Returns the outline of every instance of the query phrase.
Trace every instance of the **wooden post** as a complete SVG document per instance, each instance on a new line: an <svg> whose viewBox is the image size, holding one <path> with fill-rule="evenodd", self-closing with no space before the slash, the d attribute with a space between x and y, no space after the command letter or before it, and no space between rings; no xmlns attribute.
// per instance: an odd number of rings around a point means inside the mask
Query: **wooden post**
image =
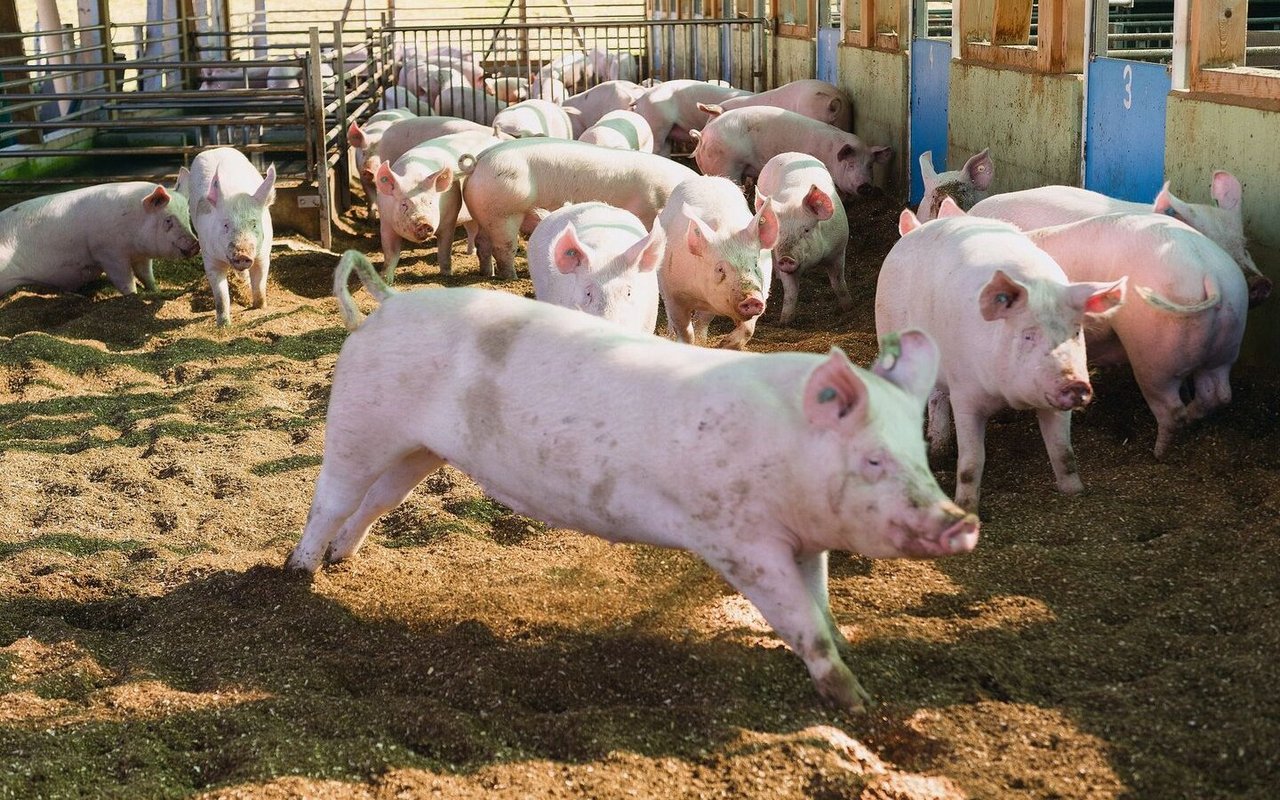
<svg viewBox="0 0 1280 800"><path fill-rule="evenodd" d="M21 30L14 0L0 0L0 32L8 34L20 34ZM5 38L0 40L0 58L13 59L15 63L27 59L21 38ZM0 74L0 79L16 84L8 90L10 95L30 95L30 86L26 83L15 83L29 78L29 72L22 70L6 71ZM42 140L39 130L29 129L20 132L17 137L8 141L24 144L40 144ZM9 112L12 122L36 122L35 109L28 108Z"/></svg>
<svg viewBox="0 0 1280 800"><path fill-rule="evenodd" d="M315 162L314 177L316 181L320 203L320 231L321 245L328 250L332 247L332 237L331 218L332 211L331 186L331 175L328 168L327 137L328 133L325 127L324 103L322 77L320 73L321 55L318 27L310 27L310 63L308 92L311 100L310 105L315 121L307 126L316 128L316 140L312 155Z"/></svg>
<svg viewBox="0 0 1280 800"><path fill-rule="evenodd" d="M55 55L64 49L62 24L59 11L55 0L37 0L37 29L47 34L40 37L41 49L45 55L44 59L48 69L49 79L56 93L68 93L74 90L74 81L71 75L58 71L57 67L70 61L66 55ZM60 116L69 112L70 100L55 101Z"/></svg>
<svg viewBox="0 0 1280 800"><path fill-rule="evenodd" d="M1024 45L1029 43L1032 3L1028 0L995 0L990 41L994 45ZM1043 23L1046 2L1041 1L1039 41L1042 45L1044 41Z"/></svg>

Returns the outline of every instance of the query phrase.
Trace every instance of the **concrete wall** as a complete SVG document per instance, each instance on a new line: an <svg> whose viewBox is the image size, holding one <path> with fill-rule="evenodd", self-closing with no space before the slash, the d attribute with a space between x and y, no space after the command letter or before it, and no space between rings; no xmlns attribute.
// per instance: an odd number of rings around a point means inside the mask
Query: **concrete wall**
<svg viewBox="0 0 1280 800"><path fill-rule="evenodd" d="M1211 203L1210 184L1214 170L1225 169L1240 178L1244 189L1245 228L1252 255L1259 268L1280 286L1280 112L1214 103L1179 92L1169 94L1166 118L1166 141L1165 172L1174 193L1187 201ZM1249 313L1242 361L1275 365L1280 346L1280 292L1266 303Z"/></svg>
<svg viewBox="0 0 1280 800"><path fill-rule="evenodd" d="M905 197L907 191L908 127L909 88L908 83L908 57L906 53L879 51L841 45L838 49L838 85L849 94L854 106L854 132L866 143L894 147L895 157L885 169L877 171L876 182L889 193Z"/></svg>
<svg viewBox="0 0 1280 800"><path fill-rule="evenodd" d="M773 71L777 78L769 88L780 86L793 80L813 78L815 73L815 44L812 40L777 36L772 38L776 46L776 58Z"/></svg>
<svg viewBox="0 0 1280 800"><path fill-rule="evenodd" d="M953 60L950 77L948 165L960 165L975 153L989 146L995 165L994 192L1003 192L1051 184L1080 185L1081 119L1084 81L1081 75L1046 75Z"/></svg>

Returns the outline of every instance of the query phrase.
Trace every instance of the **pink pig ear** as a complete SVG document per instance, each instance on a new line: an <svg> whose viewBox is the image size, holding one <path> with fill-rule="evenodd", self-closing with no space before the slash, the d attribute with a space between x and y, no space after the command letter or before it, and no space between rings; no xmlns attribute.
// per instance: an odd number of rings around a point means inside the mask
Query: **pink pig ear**
<svg viewBox="0 0 1280 800"><path fill-rule="evenodd" d="M564 274L572 274L580 268L589 268L590 264L589 251L577 236L574 226L570 222L565 228L555 239L552 244L553 262L558 270Z"/></svg>
<svg viewBox="0 0 1280 800"><path fill-rule="evenodd" d="M979 299L980 311L985 321L993 321L1011 316L1024 306L1026 301L1026 287L1014 280L1001 270L997 270L992 278L981 291Z"/></svg>
<svg viewBox="0 0 1280 800"><path fill-rule="evenodd" d="M1153 213L1162 214L1179 219L1183 219L1183 203L1169 190L1170 184L1167 180L1153 202Z"/></svg>
<svg viewBox="0 0 1280 800"><path fill-rule="evenodd" d="M623 254L622 260L626 265L637 264L639 272L649 272L661 265L665 250L665 237L659 221L656 218L652 230L644 237L638 240Z"/></svg>
<svg viewBox="0 0 1280 800"><path fill-rule="evenodd" d="M1128 276L1123 276L1118 280L1110 283L1100 282L1084 282L1071 284L1069 290L1071 303L1088 315L1105 315L1120 307L1125 300Z"/></svg>
<svg viewBox="0 0 1280 800"><path fill-rule="evenodd" d="M364 131L354 122L349 127L347 133L348 143L352 146L362 149L366 147L367 142Z"/></svg>
<svg viewBox="0 0 1280 800"><path fill-rule="evenodd" d="M434 183L434 188L437 193L443 193L449 190L453 183L453 172L447 165L442 167L439 171L428 179Z"/></svg>
<svg viewBox="0 0 1280 800"><path fill-rule="evenodd" d="M1242 201L1242 186L1239 180L1229 172L1219 170L1214 173L1211 189L1211 193L1219 208L1226 210L1235 210L1240 209Z"/></svg>
<svg viewBox="0 0 1280 800"><path fill-rule="evenodd" d="M685 203L682 207L682 214L690 220L686 235L686 243L691 253L696 256L703 255L709 247L712 231L708 225L700 218L689 204Z"/></svg>
<svg viewBox="0 0 1280 800"><path fill-rule="evenodd" d="M937 184L937 174L933 164L932 155L932 150L923 152L918 160L921 170L922 180L927 190L933 185Z"/></svg>
<svg viewBox="0 0 1280 800"><path fill-rule="evenodd" d="M974 187L980 190L985 190L989 188L994 176L994 164L989 154L989 147L967 159L962 171L966 174Z"/></svg>
<svg viewBox="0 0 1280 800"><path fill-rule="evenodd" d="M918 228L923 224L913 212L908 208L904 208L899 217L899 230L900 236L905 236Z"/></svg>
<svg viewBox="0 0 1280 800"><path fill-rule="evenodd" d="M275 199L274 186L276 178L276 171L273 163L268 168L265 176L258 189L254 192L253 197L255 201L258 205L267 206L273 204Z"/></svg>
<svg viewBox="0 0 1280 800"><path fill-rule="evenodd" d="M221 199L221 193L220 180L216 168L210 183L206 198L210 204L216 207Z"/></svg>
<svg viewBox="0 0 1280 800"><path fill-rule="evenodd" d="M803 200L804 207L820 220L830 219L834 213L834 206L831 197L814 184L813 184Z"/></svg>
<svg viewBox="0 0 1280 800"><path fill-rule="evenodd" d="M941 203L937 214L938 218L956 217L967 216L966 212L960 208L954 199L949 196L945 196Z"/></svg>
<svg viewBox="0 0 1280 800"><path fill-rule="evenodd" d="M379 166L375 175L377 190L379 194L391 196L395 194L399 187L389 162L384 161Z"/></svg>
<svg viewBox="0 0 1280 800"><path fill-rule="evenodd" d="M898 333L888 333L881 337L879 343L879 355L872 367L873 372L920 399L922 403L927 400L935 385L940 356L936 345L928 334L920 330L911 329Z"/></svg>
<svg viewBox="0 0 1280 800"><path fill-rule="evenodd" d="M768 250L776 246L780 231L780 223L772 201L766 195L762 200L762 206L753 221L759 241L760 248Z"/></svg>
<svg viewBox="0 0 1280 800"><path fill-rule="evenodd" d="M827 359L810 373L804 389L803 409L807 420L815 427L840 431L861 427L867 416L868 390L843 351L834 347L829 352Z"/></svg>
<svg viewBox="0 0 1280 800"><path fill-rule="evenodd" d="M157 185L153 191L144 199L143 204L148 211L155 211L169 204L171 198L169 193L165 190L163 186Z"/></svg>

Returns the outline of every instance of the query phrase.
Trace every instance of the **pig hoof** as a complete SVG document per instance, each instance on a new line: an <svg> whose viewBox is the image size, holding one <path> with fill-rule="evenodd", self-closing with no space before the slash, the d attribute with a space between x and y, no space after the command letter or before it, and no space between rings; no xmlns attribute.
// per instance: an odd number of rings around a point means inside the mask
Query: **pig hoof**
<svg viewBox="0 0 1280 800"><path fill-rule="evenodd" d="M1079 475L1074 473L1061 479L1058 483L1058 487L1060 491L1066 494L1080 494L1085 488L1082 480Z"/></svg>
<svg viewBox="0 0 1280 800"><path fill-rule="evenodd" d="M833 669L824 677L816 681L818 690L825 700L834 706L851 713L863 713L874 704L870 696L847 668L842 665L838 668Z"/></svg>

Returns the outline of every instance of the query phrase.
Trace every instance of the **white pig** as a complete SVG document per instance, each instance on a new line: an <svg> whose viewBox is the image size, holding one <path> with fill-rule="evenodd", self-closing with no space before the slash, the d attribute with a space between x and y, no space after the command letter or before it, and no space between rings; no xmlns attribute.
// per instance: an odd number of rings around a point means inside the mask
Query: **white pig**
<svg viewBox="0 0 1280 800"><path fill-rule="evenodd" d="M772 157L762 170L755 188L757 211L762 207L766 197L772 199L779 218L780 234L773 250L773 268L783 284L784 296L780 322L785 325L792 321L798 301L800 274L814 266L823 266L841 309L848 312L854 304L845 277L845 258L849 237L848 218L826 167L816 158L803 153L789 152Z"/></svg>
<svg viewBox="0 0 1280 800"><path fill-rule="evenodd" d="M530 81L529 95L531 99L543 99L559 104L564 103L571 94L563 81L554 77L536 77Z"/></svg>
<svg viewBox="0 0 1280 800"><path fill-rule="evenodd" d="M696 176L679 183L658 218L667 241L667 252L658 279L671 334L684 343L705 342L708 325L714 316L728 316L736 326L721 342L719 347L744 349L766 304L772 277L771 249L778 239L779 222L770 200L764 197L760 211L753 217L738 186L723 178Z"/></svg>
<svg viewBox="0 0 1280 800"><path fill-rule="evenodd" d="M627 149L650 153L654 150L652 132L647 122L637 113L626 110L618 110L607 113L578 137L579 141L617 149Z"/></svg>
<svg viewBox="0 0 1280 800"><path fill-rule="evenodd" d="M745 177L756 177L767 162L779 153L794 151L809 154L819 159L829 171L838 190L847 198L874 195L872 165L886 163L892 158L893 148L886 146L867 146L856 136L829 125L786 110L765 106L755 106L726 111L714 116L700 133L694 157L703 174L723 176L740 183Z"/></svg>
<svg viewBox="0 0 1280 800"><path fill-rule="evenodd" d="M194 255L200 249L191 228L186 198L151 182L135 181L97 185L26 200L0 211L0 295L28 282L73 291L104 273L123 295L134 295L139 280L148 291L156 291L151 258L182 258Z"/></svg>
<svg viewBox="0 0 1280 800"><path fill-rule="evenodd" d="M1070 283L1054 261L1009 223L965 216L948 200L941 218L921 225L908 209L902 213L905 234L887 255L879 275L875 300L876 330L882 333L908 325L925 330L938 342L943 366L929 402L928 433L935 455L940 455L948 442L953 417L958 451L956 502L971 512L978 509L985 454L986 419L1003 408L1034 409L1060 491L1072 494L1083 490L1070 440L1070 410L1086 405L1093 396L1086 365L1083 324L1115 311L1124 300L1126 280ZM947 216L948 206L960 216Z"/></svg>
<svg viewBox="0 0 1280 800"><path fill-rule="evenodd" d="M1109 281L1126 276L1141 299L1127 302L1112 316L1085 329L1090 364L1129 363L1142 393L1158 422L1155 456L1162 457L1180 427L1231 401L1230 371L1239 353L1247 315L1248 289L1243 276L1229 255L1208 238L1179 221L1162 215L1111 214L1029 232L1029 238L1058 262L1071 280ZM1180 392L1185 383L1192 387L1192 400L1184 404Z"/></svg>
<svg viewBox="0 0 1280 800"><path fill-rule="evenodd" d="M1242 271L1249 286L1250 308L1268 299L1273 282L1258 269L1247 249L1242 217L1242 185L1230 172L1216 171L1212 179L1211 194L1217 205L1187 203L1174 196L1166 183L1152 204L1126 202L1078 187L1052 186L1000 194L988 198L973 206L972 215L1003 219L1024 230L1062 224L1100 215L1119 212L1164 214L1179 219L1210 238L1231 255Z"/></svg>
<svg viewBox="0 0 1280 800"><path fill-rule="evenodd" d="M509 105L480 89L455 83L444 87L433 104L433 110L438 115L459 117L470 120L488 127L492 126L496 115Z"/></svg>
<svg viewBox="0 0 1280 800"><path fill-rule="evenodd" d="M664 239L657 221L648 233L633 213L601 203L592 202L567 205L542 217L528 243L528 263L536 298L541 301L579 310L617 323L630 330L653 334L657 320L659 295L656 271L662 260Z"/></svg>
<svg viewBox="0 0 1280 800"><path fill-rule="evenodd" d="M482 274L492 276L494 260L504 278L515 278L514 263L518 236L523 226L527 233L535 225L534 208L557 208L567 202L600 201L632 212L647 226L651 224L677 183L697 173L685 166L653 154L616 150L578 142L535 138L504 142L485 151L477 160L460 159L460 169L471 176L463 183L463 199L480 228L476 246Z"/></svg>
<svg viewBox="0 0 1280 800"><path fill-rule="evenodd" d="M951 197L961 209L967 211L986 196L994 176L994 164L987 148L969 158L961 169L938 174L934 169L931 150L922 153L919 159L924 189L924 194L917 210L917 217L922 223L934 219L944 198Z"/></svg>
<svg viewBox="0 0 1280 800"><path fill-rule="evenodd" d="M265 304L273 231L269 207L274 201L275 167L269 166L264 179L245 156L233 148L222 147L203 151L194 158L184 188L191 207L192 223L201 245L205 273L213 293L217 325L227 325L230 321L231 310L228 281L228 273L234 269L247 279L251 294L253 308L260 308Z"/></svg>
<svg viewBox="0 0 1280 800"><path fill-rule="evenodd" d="M454 117L438 116L434 117L417 117L396 121L384 130L372 154L366 151L364 164L361 169L362 182L366 174L371 186L374 174L383 162L393 163L411 148L437 137L450 134L471 132L492 134L492 127Z"/></svg>
<svg viewBox="0 0 1280 800"><path fill-rule="evenodd" d="M500 141L488 131L451 134L431 139L409 150L393 163L382 162L375 177L377 187L382 251L384 256L383 276L390 283L399 259L403 241L424 242L433 234L437 237L438 265L442 275L451 274L451 251L457 224L466 226L469 241L474 239L476 226L462 201L461 189L458 183L458 157L464 153L477 154Z"/></svg>
<svg viewBox="0 0 1280 800"><path fill-rule="evenodd" d="M431 116L433 112L430 103L423 98L411 93L403 86L395 85L385 89L379 103L379 110L405 110L416 116Z"/></svg>
<svg viewBox="0 0 1280 800"><path fill-rule="evenodd" d="M607 113L617 110L628 110L646 90L639 85L629 81L614 80L601 83L585 91L567 98L563 101L563 105L570 114L574 129L574 138L579 138L584 131L592 126Z"/></svg>
<svg viewBox="0 0 1280 800"><path fill-rule="evenodd" d="M672 143L687 143L693 141L690 131L701 129L708 123L709 113L698 106L701 104L717 104L731 98L744 96L752 94L744 90L719 86L696 80L674 80L657 84L635 100L634 110L646 119L652 129L656 154L670 155Z"/></svg>
<svg viewBox="0 0 1280 800"><path fill-rule="evenodd" d="M366 161L376 155L378 143L393 123L416 116L412 111L402 108L383 109L370 117L362 127L353 121L347 130L347 138L358 175L366 198L372 203L375 193L375 189L372 179L374 170L366 170Z"/></svg>
<svg viewBox="0 0 1280 800"><path fill-rule="evenodd" d="M723 110L761 105L766 105L788 110L818 121L832 125L846 132L852 132L852 105L844 91L829 82L812 79L801 79L762 93L731 98L717 103Z"/></svg>
<svg viewBox="0 0 1280 800"><path fill-rule="evenodd" d="M513 77L493 77L484 79L484 90L502 101L513 104L529 99L529 82L527 78Z"/></svg>
<svg viewBox="0 0 1280 800"><path fill-rule="evenodd" d="M748 598L805 664L820 695L843 709L858 710L871 700L840 656L849 650L827 600L827 550L851 550L873 558L927 558L971 552L978 540L979 522L946 499L929 470L920 431L923 405L937 369L937 350L927 336L915 330L884 338L882 358L866 371L851 364L843 352L752 354L687 347L568 309L492 290L453 288L397 293L385 286L360 252L348 251L339 263L334 289L347 320L360 319L345 282L353 266L381 305L346 341L337 360L329 403L324 458L302 538L287 560L287 568L310 572L354 556L376 519L398 506L417 484L446 463L472 476L495 499L555 527L589 532L615 542L639 542L694 551ZM653 447L654 431L662 431L662 447Z"/></svg>
<svg viewBox="0 0 1280 800"><path fill-rule="evenodd" d="M519 138L540 136L549 138L566 139L573 139L573 128L568 114L558 105L548 100L540 99L530 99L509 106L498 113L494 119L494 131L500 136Z"/></svg>

